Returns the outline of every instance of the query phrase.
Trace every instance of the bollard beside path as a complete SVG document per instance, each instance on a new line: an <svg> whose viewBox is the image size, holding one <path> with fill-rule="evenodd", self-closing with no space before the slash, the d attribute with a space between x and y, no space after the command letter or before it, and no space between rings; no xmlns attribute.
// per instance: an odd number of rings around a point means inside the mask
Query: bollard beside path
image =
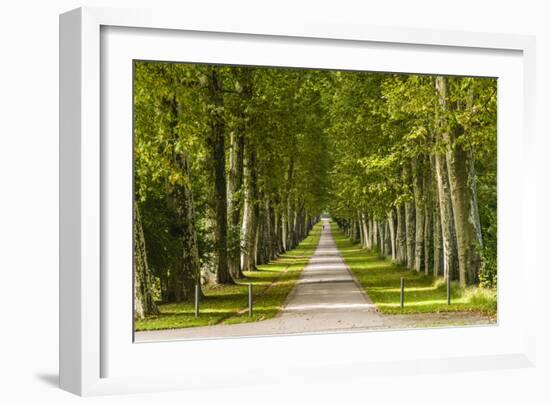
<svg viewBox="0 0 550 403"><path fill-rule="evenodd" d="M400 295L400 304L402 310L404 307L404 280L403 276L400 280L400 290L401 288Z"/></svg>
<svg viewBox="0 0 550 403"><path fill-rule="evenodd" d="M252 284L249 284L248 287L248 311L249 317L252 317L253 313L253 291Z"/></svg>
<svg viewBox="0 0 550 403"><path fill-rule="evenodd" d="M196 284L195 287L195 318L198 318L199 316L200 304L200 288L198 284Z"/></svg>

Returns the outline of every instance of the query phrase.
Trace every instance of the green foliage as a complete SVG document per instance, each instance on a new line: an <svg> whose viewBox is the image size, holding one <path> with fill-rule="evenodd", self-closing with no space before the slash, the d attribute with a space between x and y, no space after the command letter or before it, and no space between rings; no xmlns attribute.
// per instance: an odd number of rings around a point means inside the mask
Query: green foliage
<svg viewBox="0 0 550 403"><path fill-rule="evenodd" d="M466 148L475 152L476 163L476 171L480 180L484 180L489 187L496 188L496 79L449 78L453 90L447 102L465 104L469 98L471 104L454 114L438 108L438 97L433 76L347 72L335 72L332 81L335 90L325 94L325 103L330 106L330 125L327 129L332 144L334 165L331 171L332 192L331 211L335 216L345 219L354 217L357 209L368 210L378 217L385 217L389 209L411 198L411 190L402 176L403 167L412 160L444 151L437 148L433 140L434 133L444 128L436 127L437 115L445 114L451 126L461 125L468 134L459 139ZM496 204L496 192L482 201L491 205Z"/></svg>
<svg viewBox="0 0 550 403"><path fill-rule="evenodd" d="M441 107L433 76L345 71L329 71L286 68L249 67L135 61L134 66L134 191L141 210L149 265L163 297L171 274L181 263L184 239L191 225L196 242L203 278L217 269L215 230L218 224L212 150L213 125L223 127L225 170L228 175L230 138L237 133L243 134L246 153L255 151L258 192L250 206L270 206L278 218L300 212L311 218L327 212L341 224L356 218L358 211L368 212L370 217L385 219L394 208L414 199L411 164L417 164L419 172L430 170L430 157L443 154L450 148L460 146L473 156L483 245L480 253L484 262L478 278L482 287L495 288L497 279L496 161L496 80L466 77L448 77L449 95L446 102L455 106L452 113ZM217 323L241 304L239 286L207 287L205 293L219 299L212 304L211 318L201 324ZM227 255L236 259L242 251L244 237L241 228L245 195L250 185L246 180L243 186L227 198L240 209L241 223L229 223L227 234ZM158 326L192 325L195 321L186 317L190 305L162 305L163 312L172 314L158 322ZM450 144L440 145L434 139L439 132L457 128L465 133ZM252 281L273 281L272 273L261 271L247 274ZM441 289L432 284L434 297ZM287 289L279 288L281 296L286 295ZM275 306L276 302L266 302L267 306Z"/></svg>

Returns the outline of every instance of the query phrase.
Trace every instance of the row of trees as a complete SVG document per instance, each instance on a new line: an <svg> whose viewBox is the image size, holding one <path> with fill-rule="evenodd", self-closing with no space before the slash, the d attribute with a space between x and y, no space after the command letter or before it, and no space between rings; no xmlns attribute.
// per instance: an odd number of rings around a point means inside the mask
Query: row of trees
<svg viewBox="0 0 550 403"><path fill-rule="evenodd" d="M496 79L232 66L135 62L134 103L134 154L135 188L134 221L135 310L137 318L157 311L154 299L171 302L190 300L196 284L213 283L230 284L250 270L295 247L304 238L322 212L328 212L354 240L414 270L458 280L463 284L496 285Z"/></svg>
<svg viewBox="0 0 550 403"><path fill-rule="evenodd" d="M134 62L134 162L135 182L134 227L135 316L139 318L159 312L154 299L170 302L186 301L192 298L195 286L210 283L230 284L243 276L243 271L255 270L257 264L265 264L283 252L294 248L309 232L326 203L328 180L327 146L323 132L326 120L322 107L320 81L316 79L317 72L279 69L143 62Z"/></svg>
<svg viewBox="0 0 550 403"><path fill-rule="evenodd" d="M496 80L487 78L337 73L333 76L338 88L329 98L332 105L330 135L334 157L331 211L341 226L352 239L414 270L458 280L462 286L480 283L484 286L496 286Z"/></svg>

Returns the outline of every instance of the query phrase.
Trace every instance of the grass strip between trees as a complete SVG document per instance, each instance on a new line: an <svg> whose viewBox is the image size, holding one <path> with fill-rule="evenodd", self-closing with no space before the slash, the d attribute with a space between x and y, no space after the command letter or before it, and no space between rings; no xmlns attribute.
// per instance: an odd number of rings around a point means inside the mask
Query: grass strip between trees
<svg viewBox="0 0 550 403"><path fill-rule="evenodd" d="M386 314L434 313L443 312L477 312L492 317L496 317L497 307L497 299L496 290L473 287L460 288L458 284L453 282L451 286L451 305L447 305L446 292L446 285L442 278L430 276L397 265L388 259L381 257L375 252L361 248L360 244L353 243L333 222L332 227L332 233L340 253L345 261L380 312ZM403 310L400 306L400 280L403 276L405 280L405 305Z"/></svg>
<svg viewBox="0 0 550 403"><path fill-rule="evenodd" d="M282 307L288 295L293 288L316 248L319 242L321 231L321 224L316 224L310 233L294 250L287 252L269 264L259 266L257 271L244 272L244 278L238 281L237 285L215 285L203 287L204 296L201 301L199 318L194 317L194 302L159 304L160 315L147 317L143 320L135 320L135 331L171 329L213 325L221 323L230 324L258 321L273 318ZM248 283L253 283L254 295L254 317L248 317L247 309L248 303Z"/></svg>

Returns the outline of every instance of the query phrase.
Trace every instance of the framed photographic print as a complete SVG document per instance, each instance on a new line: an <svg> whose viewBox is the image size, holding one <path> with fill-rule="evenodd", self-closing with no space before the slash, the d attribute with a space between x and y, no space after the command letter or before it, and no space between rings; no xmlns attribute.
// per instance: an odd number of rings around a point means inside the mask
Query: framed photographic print
<svg viewBox="0 0 550 403"><path fill-rule="evenodd" d="M60 378L62 387L78 394L100 394L218 386L290 380L297 374L313 379L350 374L428 372L530 366L534 356L533 323L526 313L533 311L534 286L525 279L536 270L525 236L535 226L528 182L532 172L529 107L534 86L534 39L525 36L367 27L311 22L300 24L234 20L223 22L153 11L84 8L61 15L60 268Z"/></svg>

